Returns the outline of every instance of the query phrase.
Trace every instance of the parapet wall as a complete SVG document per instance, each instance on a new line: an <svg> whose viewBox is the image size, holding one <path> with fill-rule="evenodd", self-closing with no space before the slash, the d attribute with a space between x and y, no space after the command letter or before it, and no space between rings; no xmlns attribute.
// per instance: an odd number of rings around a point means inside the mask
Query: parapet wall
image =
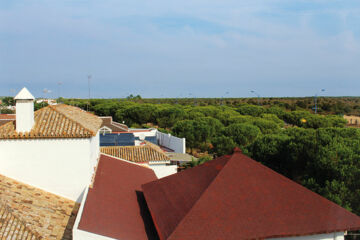
<svg viewBox="0 0 360 240"><path fill-rule="evenodd" d="M184 138L180 138L170 135L172 134L167 134L157 131L156 135L157 139L159 145L171 149L176 153L186 153L186 139Z"/></svg>

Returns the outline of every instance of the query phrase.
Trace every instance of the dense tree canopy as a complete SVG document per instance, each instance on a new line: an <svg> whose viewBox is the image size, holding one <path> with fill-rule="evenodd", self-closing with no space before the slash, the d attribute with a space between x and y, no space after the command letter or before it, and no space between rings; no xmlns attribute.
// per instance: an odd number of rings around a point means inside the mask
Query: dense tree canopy
<svg viewBox="0 0 360 240"><path fill-rule="evenodd" d="M231 153L236 146L241 148L249 156L282 174L354 212L360 215L360 129L346 128L344 117L337 115L312 114L312 99L304 99L293 101L261 100L262 106L258 106L256 100L251 104L229 100L223 101L229 105L210 105L216 104L217 100L199 101L195 107L193 99L184 99L182 104L175 104L182 101L164 100L159 100L152 102L145 99L138 98L125 100L90 100L90 110L99 115L108 115L113 116L115 121L124 122L130 126L157 127L163 131L170 132L176 136L186 138L187 148L192 149L199 149L203 152L209 152L215 156L219 156ZM346 113L346 107L340 101L335 108L326 104L330 101L319 100L319 106L323 112L326 108ZM87 108L88 101L84 100L64 99L65 103ZM193 161L188 167L195 166L209 160L209 158L203 158L198 161ZM167 104L156 104L159 102Z"/></svg>

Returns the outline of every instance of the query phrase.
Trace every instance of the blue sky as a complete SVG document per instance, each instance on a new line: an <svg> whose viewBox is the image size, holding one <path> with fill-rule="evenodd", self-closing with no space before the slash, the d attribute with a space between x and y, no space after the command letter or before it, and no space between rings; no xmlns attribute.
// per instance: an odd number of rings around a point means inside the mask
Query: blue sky
<svg viewBox="0 0 360 240"><path fill-rule="evenodd" d="M324 96L359 96L360 80L360 0L337 1L333 0L286 0L243 0L198 0L186 1L170 0L135 1L107 0L101 1L85 0L69 1L13 0L0 2L0 95L9 95L26 85L36 97L44 96L43 89L51 89L48 95L56 98L59 94L58 82L62 82L60 93L64 97L87 97L87 76L91 74L91 96L99 98L124 97L131 93L149 97L221 97L227 92L229 97L247 97L254 96L249 90L255 90L262 96L312 96L320 89L325 88Z"/></svg>

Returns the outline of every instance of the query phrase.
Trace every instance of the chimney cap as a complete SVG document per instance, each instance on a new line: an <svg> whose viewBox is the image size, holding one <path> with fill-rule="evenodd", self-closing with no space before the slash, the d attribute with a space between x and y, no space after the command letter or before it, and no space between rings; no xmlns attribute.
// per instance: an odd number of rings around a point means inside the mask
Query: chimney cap
<svg viewBox="0 0 360 240"><path fill-rule="evenodd" d="M15 97L14 99L17 100L32 100L36 99L34 97L25 86Z"/></svg>

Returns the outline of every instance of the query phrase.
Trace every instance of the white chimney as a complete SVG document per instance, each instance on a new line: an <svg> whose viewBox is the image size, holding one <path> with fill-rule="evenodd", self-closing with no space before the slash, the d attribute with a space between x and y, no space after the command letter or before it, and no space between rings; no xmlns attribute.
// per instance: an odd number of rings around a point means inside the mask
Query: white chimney
<svg viewBox="0 0 360 240"><path fill-rule="evenodd" d="M16 131L19 132L30 132L34 124L34 97L25 87L15 96L16 106Z"/></svg>

